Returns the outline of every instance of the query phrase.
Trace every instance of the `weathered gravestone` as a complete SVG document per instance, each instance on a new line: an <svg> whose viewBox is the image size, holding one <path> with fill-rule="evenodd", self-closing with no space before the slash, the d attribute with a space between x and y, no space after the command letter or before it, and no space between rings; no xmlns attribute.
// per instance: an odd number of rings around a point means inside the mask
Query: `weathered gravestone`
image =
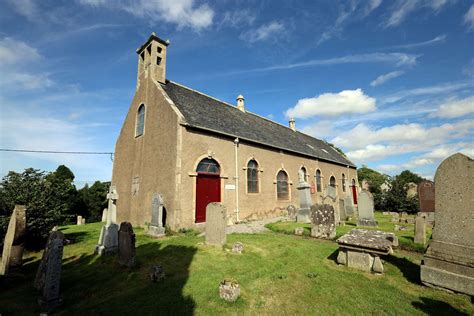
<svg viewBox="0 0 474 316"><path fill-rule="evenodd" d="M333 206L326 204L314 204L311 208L311 221L312 225L311 230L311 236L317 238L327 239L331 239L335 238L336 234L336 230L335 213Z"/></svg>
<svg viewBox="0 0 474 316"><path fill-rule="evenodd" d="M370 186L367 180L365 179L362 180L361 188L362 190L366 190L368 191L370 187Z"/></svg>
<svg viewBox="0 0 474 316"><path fill-rule="evenodd" d="M135 235L131 223L127 222L123 222L120 224L120 228L118 232L118 260L120 265L126 266L130 268L135 265L136 256L135 239Z"/></svg>
<svg viewBox="0 0 474 316"><path fill-rule="evenodd" d="M347 217L350 217L354 216L354 208L353 201L351 196L347 195L344 199L344 201L345 213Z"/></svg>
<svg viewBox="0 0 474 316"><path fill-rule="evenodd" d="M344 223L347 219L347 216L345 212L345 200L343 199L339 199L339 217L341 222L344 221Z"/></svg>
<svg viewBox="0 0 474 316"><path fill-rule="evenodd" d="M83 225L83 220L82 216L78 215L80 216L77 216L77 220L76 224L79 225Z"/></svg>
<svg viewBox="0 0 474 316"><path fill-rule="evenodd" d="M434 222L435 200L435 184L431 181L422 181L418 186L418 192L420 211L425 218L428 222L432 223Z"/></svg>
<svg viewBox="0 0 474 316"><path fill-rule="evenodd" d="M287 210L288 216L290 219L296 219L297 213L297 208L293 205L291 204L287 206Z"/></svg>
<svg viewBox="0 0 474 316"><path fill-rule="evenodd" d="M417 196L417 191L418 185L415 183L411 182L406 185L407 192L406 190L406 196L408 199L413 198Z"/></svg>
<svg viewBox="0 0 474 316"><path fill-rule="evenodd" d="M86 223L86 218L82 218L82 225L85 225Z"/></svg>
<svg viewBox="0 0 474 316"><path fill-rule="evenodd" d="M105 208L102 213L102 217L101 222L106 222L107 220L107 208Z"/></svg>
<svg viewBox="0 0 474 316"><path fill-rule="evenodd" d="M219 297L228 302L235 302L238 298L240 295L240 285L236 282L228 280L224 280L220 283L219 288Z"/></svg>
<svg viewBox="0 0 474 316"><path fill-rule="evenodd" d="M300 182L297 187L297 189L299 193L299 198L300 206L297 211L297 216L296 218L297 222L301 222L308 223L310 222L310 210L312 202L310 189L311 189L310 185L308 183L304 182Z"/></svg>
<svg viewBox="0 0 474 316"><path fill-rule="evenodd" d="M38 301L43 310L50 311L61 303L60 294L60 285L61 269L64 241L64 236L62 232L58 231L53 231L50 235L47 242L46 247L43 253L42 259L37 271L36 277L34 282L34 286L41 294L41 295Z"/></svg>
<svg viewBox="0 0 474 316"><path fill-rule="evenodd" d="M96 245L95 252L101 255L108 254L112 254L117 252L118 244L118 226L116 223L116 203L118 199L118 194L116 190L115 186L110 186L109 193L107 194L108 202L107 222L102 228L100 235L98 244Z"/></svg>
<svg viewBox="0 0 474 316"><path fill-rule="evenodd" d="M435 224L432 235L432 239L423 257L421 268L421 281L426 285L435 286L474 296L474 192L473 188L474 178L474 160L458 152L444 160L437 169L435 176Z"/></svg>
<svg viewBox="0 0 474 316"><path fill-rule="evenodd" d="M358 211L359 215L358 226L377 226L378 224L374 217L374 203L372 194L369 191L363 190L359 193L358 206Z"/></svg>
<svg viewBox="0 0 474 316"><path fill-rule="evenodd" d="M148 235L156 237L160 237L165 236L165 229L162 222L164 201L163 195L154 193L152 200L152 210L151 214L152 214L151 222L148 229Z"/></svg>
<svg viewBox="0 0 474 316"><path fill-rule="evenodd" d="M207 205L206 210L205 240L206 245L210 245L223 246L226 242L226 221L227 217L226 208L222 203L216 202L212 202Z"/></svg>
<svg viewBox="0 0 474 316"><path fill-rule="evenodd" d="M26 227L26 206L16 204L11 216L5 237L0 268L0 275L7 276L9 268L14 268L21 267L24 247L24 238Z"/></svg>
<svg viewBox="0 0 474 316"><path fill-rule="evenodd" d="M418 244L422 244L425 245L426 243L426 228L425 219L421 216L417 216L415 220L415 231L414 242Z"/></svg>

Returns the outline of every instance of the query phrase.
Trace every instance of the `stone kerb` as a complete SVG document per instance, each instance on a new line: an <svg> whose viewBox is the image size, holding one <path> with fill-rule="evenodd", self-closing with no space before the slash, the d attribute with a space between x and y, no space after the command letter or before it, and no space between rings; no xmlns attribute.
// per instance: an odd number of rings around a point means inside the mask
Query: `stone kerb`
<svg viewBox="0 0 474 316"><path fill-rule="evenodd" d="M205 239L205 242L207 245L222 246L226 243L226 234L227 214L225 205L221 203L215 202L207 204L206 211Z"/></svg>
<svg viewBox="0 0 474 316"><path fill-rule="evenodd" d="M24 237L26 229L26 207L22 205L16 205L12 213L4 240L4 244L2 254L2 259L0 265L0 275L7 276L9 268L21 267L22 263L22 258L24 247Z"/></svg>
<svg viewBox="0 0 474 316"><path fill-rule="evenodd" d="M326 204L314 204L311 208L311 221L312 225L311 230L311 236L317 238L327 239L331 239L335 238L336 234L336 230L335 213L333 206Z"/></svg>
<svg viewBox="0 0 474 316"><path fill-rule="evenodd" d="M432 239L424 255L421 267L421 280L425 285L439 287L474 296L474 191L472 187L474 180L474 160L458 152L444 160L437 169L435 177L435 225L433 229Z"/></svg>

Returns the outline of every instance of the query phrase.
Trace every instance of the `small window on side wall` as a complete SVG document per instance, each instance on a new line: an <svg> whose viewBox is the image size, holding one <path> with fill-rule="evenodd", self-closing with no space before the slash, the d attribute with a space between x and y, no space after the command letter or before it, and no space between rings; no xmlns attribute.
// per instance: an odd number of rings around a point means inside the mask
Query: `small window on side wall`
<svg viewBox="0 0 474 316"><path fill-rule="evenodd" d="M336 186L336 180L334 176L332 176L331 175L329 184L330 186L335 188Z"/></svg>
<svg viewBox="0 0 474 316"><path fill-rule="evenodd" d="M259 191L258 176L258 164L255 160L251 160L248 162L247 169L247 192L250 193L258 193Z"/></svg>
<svg viewBox="0 0 474 316"><path fill-rule="evenodd" d="M322 192L322 182L321 171L318 169L316 172L316 182L317 192Z"/></svg>
<svg viewBox="0 0 474 316"><path fill-rule="evenodd" d="M143 135L144 131L145 117L145 106L143 103L138 109L137 113L136 124L136 131L135 136L137 137Z"/></svg>
<svg viewBox="0 0 474 316"><path fill-rule="evenodd" d="M341 185L342 183L342 188L343 192L346 192L346 182L345 175L343 172L342 176Z"/></svg>
<svg viewBox="0 0 474 316"><path fill-rule="evenodd" d="M288 200L289 198L289 186L287 173L285 171L281 170L277 175L277 199L280 200Z"/></svg>

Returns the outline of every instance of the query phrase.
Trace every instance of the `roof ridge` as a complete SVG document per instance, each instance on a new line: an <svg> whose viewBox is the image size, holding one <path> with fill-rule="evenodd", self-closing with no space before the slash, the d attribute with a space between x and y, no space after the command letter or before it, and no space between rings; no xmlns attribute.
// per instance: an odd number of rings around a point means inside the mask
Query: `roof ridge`
<svg viewBox="0 0 474 316"><path fill-rule="evenodd" d="M224 105L229 106L234 109L240 111L236 106L216 98L207 94L191 88L184 85L171 80L168 80L168 81L181 87L197 93L212 99L223 104ZM278 122L272 120L255 113L254 112L245 110L246 111L242 113L248 113L278 125L280 126L291 130L292 129L291 128ZM296 131L297 132L316 139L318 139L310 135L303 133L299 131ZM295 131L292 130L294 133Z"/></svg>

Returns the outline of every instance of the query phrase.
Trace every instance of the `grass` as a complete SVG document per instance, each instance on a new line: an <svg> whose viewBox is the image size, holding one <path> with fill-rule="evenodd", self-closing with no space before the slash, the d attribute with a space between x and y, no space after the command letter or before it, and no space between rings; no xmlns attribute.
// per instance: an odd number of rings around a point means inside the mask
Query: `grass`
<svg viewBox="0 0 474 316"><path fill-rule="evenodd" d="M347 221L345 226L338 226L336 229L336 239L355 228L361 228L365 229L386 231L395 233L399 239L400 249L424 253L426 246L414 243L414 224L398 223L391 223L391 215L383 215L382 212L375 212L375 217L378 222L378 227L357 227L356 225L357 221ZM311 225L312 224L298 223L291 221L293 222L279 222L267 224L266 227L275 232L293 235L295 228L300 227L304 228L303 234L310 237ZM404 226L408 228L408 230L402 231L394 231L394 225ZM432 231L431 227L427 226L427 241L431 236Z"/></svg>
<svg viewBox="0 0 474 316"><path fill-rule="evenodd" d="M337 245L333 242L270 232L256 235L233 234L228 236L228 244L224 249L203 245L203 238L188 233L159 239L148 238L141 229L136 229L138 266L131 270L118 265L115 257L99 257L92 254L97 241L101 224L94 223L80 226L66 226L61 229L72 242L64 247L61 292L65 302L56 311L59 315L82 314L121 315L189 314L206 315L237 314L310 314L365 315L369 314L408 315L439 314L443 315L474 314L474 309L468 296L450 293L422 286L419 281L419 265L422 254L399 250L385 262L385 274L380 276L353 270L336 264ZM0 289L0 315L30 315L39 313L36 301L37 295L32 286L41 253L27 253L24 268L24 278L8 284ZM225 278L235 279L241 286L241 297L233 304L222 301L218 296L218 283ZM163 283L151 283L147 272L152 264L162 264L168 276ZM227 251L236 240L245 244L244 253L240 255Z"/></svg>

